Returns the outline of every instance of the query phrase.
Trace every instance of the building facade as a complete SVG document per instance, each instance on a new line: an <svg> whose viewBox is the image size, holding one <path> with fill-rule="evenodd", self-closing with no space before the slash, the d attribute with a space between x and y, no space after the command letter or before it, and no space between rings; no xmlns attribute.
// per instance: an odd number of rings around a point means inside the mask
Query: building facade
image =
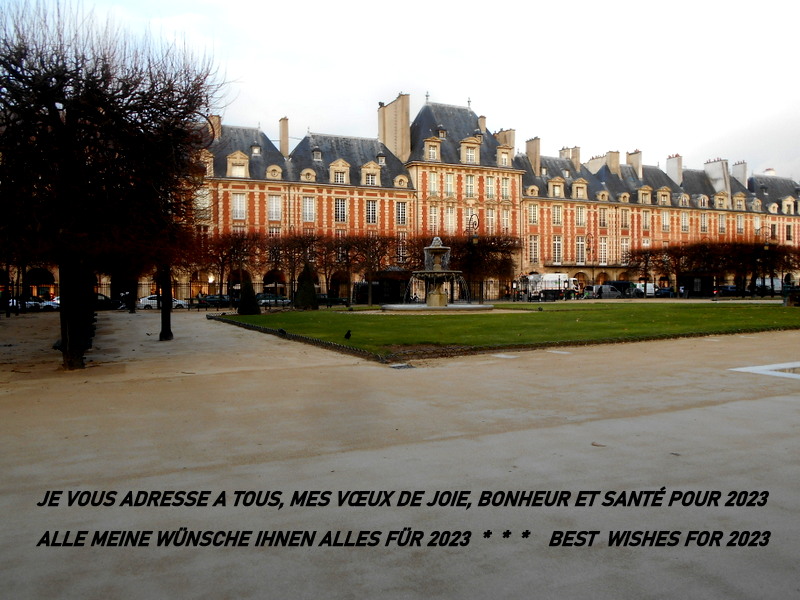
<svg viewBox="0 0 800 600"><path fill-rule="evenodd" d="M618 151L581 162L580 148L563 148L557 157L541 156L539 138L526 140L524 153L515 154L515 130L488 131L485 119L470 108L427 102L411 122L408 95L401 94L392 102L378 105L378 139L369 139L308 133L290 153L288 149L288 120L281 120L279 149L258 130L227 126L214 119L215 141L208 150L207 186L200 199L208 209L208 232L257 231L274 237L299 232L337 236L379 233L398 237L472 234L517 236L523 244L517 263L518 274L563 272L585 284L639 277L625 264L629 251L639 248L658 248L702 242L763 242L797 247L799 184L770 174L747 177L747 165L715 158L698 170L684 169L680 155L668 157L666 171L644 164L641 150L627 153L623 162ZM789 281L797 281L796 273L781 273Z"/></svg>

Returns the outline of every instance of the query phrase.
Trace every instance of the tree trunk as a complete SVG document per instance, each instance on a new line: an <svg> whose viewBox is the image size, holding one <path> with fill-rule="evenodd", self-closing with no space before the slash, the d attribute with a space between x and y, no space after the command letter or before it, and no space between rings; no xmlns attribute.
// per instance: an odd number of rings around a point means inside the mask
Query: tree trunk
<svg viewBox="0 0 800 600"><path fill-rule="evenodd" d="M94 290L94 273L80 260L72 260L59 264L60 282L60 315L61 337L58 346L62 353L64 369L70 370L85 368L84 353L91 345L94 326L94 310L96 298Z"/></svg>
<svg viewBox="0 0 800 600"><path fill-rule="evenodd" d="M159 341L171 341L174 337L171 328L171 315L173 300L171 274L171 270L169 265L161 265L158 269L158 280L161 291L160 297L161 299L161 330L159 336Z"/></svg>

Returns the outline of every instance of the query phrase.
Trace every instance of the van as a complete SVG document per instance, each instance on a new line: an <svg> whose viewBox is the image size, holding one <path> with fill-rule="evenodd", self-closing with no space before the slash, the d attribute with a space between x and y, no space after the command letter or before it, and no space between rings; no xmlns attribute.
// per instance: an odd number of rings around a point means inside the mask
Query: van
<svg viewBox="0 0 800 600"><path fill-rule="evenodd" d="M595 298L604 299L617 299L622 298L622 294L616 287L609 285L600 285L595 287L594 294Z"/></svg>

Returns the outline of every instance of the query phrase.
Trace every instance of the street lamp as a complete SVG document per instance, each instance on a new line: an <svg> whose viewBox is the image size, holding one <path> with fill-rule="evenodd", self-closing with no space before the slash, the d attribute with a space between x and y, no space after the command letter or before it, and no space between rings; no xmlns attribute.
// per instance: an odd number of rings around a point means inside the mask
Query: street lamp
<svg viewBox="0 0 800 600"><path fill-rule="evenodd" d="M594 270L592 260L593 238L593 234L588 234L585 236L586 244L586 258L589 264L591 271L591 279L590 281L591 285L594 285Z"/></svg>
<svg viewBox="0 0 800 600"><path fill-rule="evenodd" d="M479 240L478 235L479 220L476 213L470 213L465 224L465 235L470 239L472 249L476 248ZM479 284L479 303L483 303L483 281L481 280ZM474 260L472 266L472 271L474 271L477 260Z"/></svg>

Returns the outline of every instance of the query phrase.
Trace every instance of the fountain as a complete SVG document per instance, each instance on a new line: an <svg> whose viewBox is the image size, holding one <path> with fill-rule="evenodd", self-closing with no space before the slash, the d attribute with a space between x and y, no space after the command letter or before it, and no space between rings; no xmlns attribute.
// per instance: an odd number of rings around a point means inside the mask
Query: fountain
<svg viewBox="0 0 800 600"><path fill-rule="evenodd" d="M443 246L440 237L434 237L430 246L424 247L424 260L425 270L413 272L406 291L403 304L392 304L382 305L382 310L403 310L407 311L422 310L491 310L494 306L486 304L472 304L469 297L469 290L461 271L449 270L450 247ZM425 303L411 302L411 295L416 281L424 283L425 293ZM448 291L454 295L457 290L460 302L448 303Z"/></svg>

